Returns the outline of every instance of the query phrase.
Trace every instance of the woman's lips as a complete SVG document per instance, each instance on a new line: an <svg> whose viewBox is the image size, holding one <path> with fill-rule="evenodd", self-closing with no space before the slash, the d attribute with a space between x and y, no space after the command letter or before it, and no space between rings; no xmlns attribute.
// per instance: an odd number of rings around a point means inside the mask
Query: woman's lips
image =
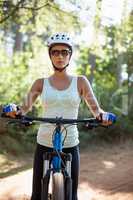
<svg viewBox="0 0 133 200"><path fill-rule="evenodd" d="M62 61L57 61L58 64L64 64L64 62Z"/></svg>

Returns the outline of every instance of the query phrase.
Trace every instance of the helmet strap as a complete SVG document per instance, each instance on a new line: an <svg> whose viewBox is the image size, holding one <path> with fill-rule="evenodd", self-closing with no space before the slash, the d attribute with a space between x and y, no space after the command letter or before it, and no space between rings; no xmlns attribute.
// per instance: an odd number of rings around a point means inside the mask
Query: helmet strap
<svg viewBox="0 0 133 200"><path fill-rule="evenodd" d="M57 67L52 63L53 66L56 71L61 72L65 70L66 68L67 66L68 68L69 63L64 67L63 68L59 68Z"/></svg>

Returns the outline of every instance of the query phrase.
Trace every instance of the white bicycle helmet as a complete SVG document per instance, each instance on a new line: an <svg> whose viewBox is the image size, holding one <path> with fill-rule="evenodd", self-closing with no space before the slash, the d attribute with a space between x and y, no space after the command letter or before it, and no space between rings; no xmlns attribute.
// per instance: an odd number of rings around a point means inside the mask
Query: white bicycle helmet
<svg viewBox="0 0 133 200"><path fill-rule="evenodd" d="M64 44L68 45L71 49L71 51L73 47L73 43L70 37L67 33L57 33L53 35L48 38L47 43L47 44L49 48L53 46L55 44Z"/></svg>

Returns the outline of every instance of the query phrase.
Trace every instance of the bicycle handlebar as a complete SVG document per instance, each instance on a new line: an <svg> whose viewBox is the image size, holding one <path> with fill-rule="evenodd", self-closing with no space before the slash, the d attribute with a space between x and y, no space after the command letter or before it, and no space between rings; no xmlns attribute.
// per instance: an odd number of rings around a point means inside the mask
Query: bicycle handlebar
<svg viewBox="0 0 133 200"><path fill-rule="evenodd" d="M63 124L67 124L80 123L100 123L96 118L92 118L80 119L70 119L59 117L53 118L49 118L33 117L23 116L21 117L25 120L33 121L37 121L47 123Z"/></svg>
<svg viewBox="0 0 133 200"><path fill-rule="evenodd" d="M70 124L74 125L73 124L83 123L87 125L87 126L91 126L92 128L95 127L99 126L103 126L101 122L101 121L97 120L99 119L93 118L89 118L79 119L81 118L75 119L70 119L59 117L53 118L49 118L35 117L31 117L24 115L25 116L21 116L17 118L5 117L7 116L0 116L6 118L12 123L16 123L25 124L31 125L33 122L37 122L48 123L59 125Z"/></svg>

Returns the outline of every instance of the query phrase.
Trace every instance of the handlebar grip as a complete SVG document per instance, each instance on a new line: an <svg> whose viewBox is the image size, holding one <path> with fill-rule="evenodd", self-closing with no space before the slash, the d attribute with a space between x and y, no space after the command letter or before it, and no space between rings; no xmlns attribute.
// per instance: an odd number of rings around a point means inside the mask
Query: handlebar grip
<svg viewBox="0 0 133 200"><path fill-rule="evenodd" d="M102 122L101 123L105 121L112 121L110 122L115 123L117 118L115 114L108 112L104 112L106 113L100 113L100 114L97 119L100 121L98 122Z"/></svg>

